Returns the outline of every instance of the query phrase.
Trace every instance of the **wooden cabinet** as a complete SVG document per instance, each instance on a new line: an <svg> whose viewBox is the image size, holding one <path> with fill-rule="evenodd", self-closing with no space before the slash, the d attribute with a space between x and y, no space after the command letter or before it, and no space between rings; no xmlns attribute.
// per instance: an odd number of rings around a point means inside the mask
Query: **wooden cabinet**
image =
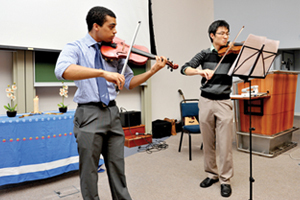
<svg viewBox="0 0 300 200"><path fill-rule="evenodd" d="M289 72L275 71L268 74L265 79L255 79L251 80L251 85L259 85L259 92L269 92L269 98L263 98L263 116L251 115L252 125L255 129L252 133L260 134L265 135L273 135L293 127L294 113L297 82L297 73ZM239 100L239 111L240 131L245 132L249 132L249 115L244 113L244 108L245 100ZM237 84L238 94L241 94L241 90L246 87L249 87L249 83L241 83ZM254 106L251 110L254 112L256 112L258 108ZM254 105L258 99L254 99L252 102Z"/></svg>

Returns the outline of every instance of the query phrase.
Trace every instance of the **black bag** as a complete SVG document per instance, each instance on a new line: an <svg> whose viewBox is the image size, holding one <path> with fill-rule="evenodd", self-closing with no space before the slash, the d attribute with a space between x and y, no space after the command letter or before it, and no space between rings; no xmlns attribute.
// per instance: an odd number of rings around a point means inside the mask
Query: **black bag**
<svg viewBox="0 0 300 200"><path fill-rule="evenodd" d="M170 122L163 120L156 120L152 122L152 138L160 138L164 137L171 136L171 132L172 126L171 122Z"/></svg>
<svg viewBox="0 0 300 200"><path fill-rule="evenodd" d="M141 125L141 112L139 111L128 111L124 112L120 112L120 116L122 127L129 127Z"/></svg>

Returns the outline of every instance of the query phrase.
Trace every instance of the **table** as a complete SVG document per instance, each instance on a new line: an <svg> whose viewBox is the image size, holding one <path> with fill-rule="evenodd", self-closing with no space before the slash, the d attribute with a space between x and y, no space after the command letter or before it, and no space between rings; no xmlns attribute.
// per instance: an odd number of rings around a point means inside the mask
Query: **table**
<svg viewBox="0 0 300 200"><path fill-rule="evenodd" d="M0 116L0 185L12 184L35 180L43 179L59 175L71 171L79 169L79 159L76 140L73 133L73 128L74 110L71 110L66 113L58 114L56 111L20 118L19 117L25 114L18 114L16 117L10 118L6 116ZM102 158L99 163L100 165L104 164Z"/></svg>

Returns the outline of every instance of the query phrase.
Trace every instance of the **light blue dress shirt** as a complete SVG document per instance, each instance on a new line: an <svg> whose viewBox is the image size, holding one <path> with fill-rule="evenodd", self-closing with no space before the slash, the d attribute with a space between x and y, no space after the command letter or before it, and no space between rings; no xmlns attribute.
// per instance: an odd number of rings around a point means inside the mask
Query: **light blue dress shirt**
<svg viewBox="0 0 300 200"><path fill-rule="evenodd" d="M55 69L55 74L58 80L65 80L62 76L65 70L72 64L78 65L91 68L95 68L95 55L96 51L93 45L97 42L87 33L85 37L72 43L68 43L61 52L58 58ZM97 83L95 78L74 81L78 89L77 90L74 97L74 102L79 103L98 102L100 101L98 91ZM116 72L121 73L125 60L126 59L121 59L108 62L102 59L104 70L112 72ZM127 66L124 74L125 78L125 83L124 87L129 89L130 82L133 76L134 76L132 71L129 66ZM115 89L115 84L108 82L107 83L110 100L114 100L117 96L117 93Z"/></svg>

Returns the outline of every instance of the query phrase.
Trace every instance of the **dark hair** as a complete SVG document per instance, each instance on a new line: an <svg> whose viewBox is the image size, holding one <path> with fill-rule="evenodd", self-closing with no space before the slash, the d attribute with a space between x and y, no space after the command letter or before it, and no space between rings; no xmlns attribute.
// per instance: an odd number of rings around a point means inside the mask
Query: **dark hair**
<svg viewBox="0 0 300 200"><path fill-rule="evenodd" d="M116 15L110 10L104 7L97 6L92 8L91 8L88 13L86 17L86 21L88 26L88 31L91 31L93 27L93 24L96 23L100 26L102 26L106 21L106 17L107 15L111 17L116 18Z"/></svg>
<svg viewBox="0 0 300 200"><path fill-rule="evenodd" d="M220 27L224 27L228 29L229 32L230 30L229 25L226 21L222 20L216 20L218 21L214 21L209 27L208 31L209 37L211 41L212 42L213 42L212 37L211 39L210 35L212 32L214 36L215 35L218 28Z"/></svg>

